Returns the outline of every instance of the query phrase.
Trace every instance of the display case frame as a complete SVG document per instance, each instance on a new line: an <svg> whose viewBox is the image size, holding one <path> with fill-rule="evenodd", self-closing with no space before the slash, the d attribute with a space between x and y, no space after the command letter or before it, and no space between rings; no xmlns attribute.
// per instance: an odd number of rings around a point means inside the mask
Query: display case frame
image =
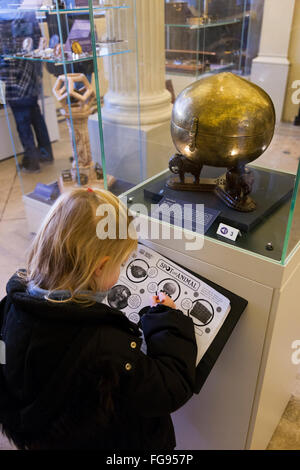
<svg viewBox="0 0 300 470"><path fill-rule="evenodd" d="M153 209L166 197L180 202L184 201L188 204L204 204L204 212L207 202L212 198L203 197L203 193L192 193L188 195L183 191L171 191L166 184L171 172L167 169L124 193L120 197L135 211L135 205L145 206L150 222L162 226L169 225L173 230L182 231L182 238L187 236L191 239L203 238L201 245L204 251L208 243L212 248L215 243L220 244L242 253L248 253L264 260L284 266L291 260L295 252L300 249L300 232L299 228L300 194L299 190L300 172L300 162L296 174L273 170L259 166L251 165L252 169L264 175L270 175L270 178L274 177L283 178L289 188L281 203L275 204L266 215L255 221L254 226L247 231L238 223L239 213L234 214L234 221L227 220L231 211L226 210L226 216L222 215L222 210L227 208L215 199L211 208L221 210L206 234L201 234L197 228L190 230L184 227L184 223L169 222L165 220L158 220L157 217L153 218ZM231 224L230 227L240 230L241 235L235 240L229 240L217 233L221 223ZM161 233L162 228L154 230L154 233ZM208 167L209 176L214 169Z"/></svg>
<svg viewBox="0 0 300 470"><path fill-rule="evenodd" d="M183 236L198 239L200 248L194 251L187 251L184 238L155 239L147 228L151 225L158 234L163 226L170 228L171 235L175 232L173 223L161 221L151 215L151 205L157 203L168 190L166 184L169 177L168 162L176 150L172 142L168 116L163 124L145 122L141 125L143 104L153 100L153 96L142 97L139 74L141 49L136 28L133 32L136 48L133 52L136 56L130 65L136 91L134 109L138 123L109 123L107 131L103 125L102 90L103 80L94 37L92 59L97 75L96 91L97 111L93 125L93 131L99 137L92 143L98 150L96 161L102 162L104 177L104 188L108 188L109 160L125 146L124 136L132 132L130 140L132 160L136 165L139 182L132 181L126 189L121 183L115 191L141 222L139 233L142 242L173 261L246 299L248 306L221 354L199 395L194 395L188 403L173 415L178 449L265 449L284 410L289 399L296 370L291 360L292 346L299 323L299 316L297 308L300 273L300 203L299 199L300 163L289 173L279 170L265 158L262 162L255 161L248 165L257 175L257 184L253 197L259 205L263 202L256 196L264 192L267 199L268 194L278 198L278 180L288 182L288 188L284 186L281 200L259 220L255 227L247 232L241 228L238 213L226 208L227 214L232 214L231 227L240 229L243 235L235 241L217 236L217 229L222 219L218 216L206 234L184 228ZM31 197L25 179L21 174L20 180L23 185L23 196L29 224L29 232L36 232L54 200L42 204L40 199ZM57 179L58 172L45 170L43 182L50 183ZM9 125L17 168L20 175L18 150L14 136ZM203 175L214 176L225 169L205 166ZM74 11L64 10L50 13L61 21ZM183 202L189 199L185 193L174 191L172 198ZM190 197L196 203L203 203L203 193L195 192ZM92 2L89 0L89 8L76 9L76 13L83 10L94 18ZM33 187L41 178L38 174L31 177L30 183ZM140 214L134 204L142 204L147 214ZM121 65L118 61L110 63L110 72ZM175 88L176 95L185 87L181 81ZM8 107L4 106L8 122L12 121ZM106 137L112 129L117 129L110 140ZM71 122L71 139L75 140L74 127ZM218 200L218 209L221 214L224 207ZM211 209L217 209L217 201L213 200ZM40 105L47 110L47 104L45 99ZM137 27L137 19L135 11L133 25ZM72 108L69 92L67 105ZM65 61L64 70L71 65ZM115 153L109 148L113 143ZM148 154L144 160L145 147ZM95 28L95 23L91 23L91 29ZM72 148L68 140L68 151ZM149 3L155 0L144 0Z"/></svg>

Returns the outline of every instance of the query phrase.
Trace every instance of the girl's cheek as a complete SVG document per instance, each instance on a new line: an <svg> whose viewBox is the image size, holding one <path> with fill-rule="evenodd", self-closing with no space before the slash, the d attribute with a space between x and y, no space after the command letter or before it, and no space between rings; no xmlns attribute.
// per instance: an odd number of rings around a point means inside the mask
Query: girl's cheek
<svg viewBox="0 0 300 470"><path fill-rule="evenodd" d="M120 268L111 278L106 280L106 283L105 290L107 290L114 286L117 282L119 278L120 274Z"/></svg>
<svg viewBox="0 0 300 470"><path fill-rule="evenodd" d="M117 282L120 276L120 269L119 269L116 274L115 277L114 284Z"/></svg>

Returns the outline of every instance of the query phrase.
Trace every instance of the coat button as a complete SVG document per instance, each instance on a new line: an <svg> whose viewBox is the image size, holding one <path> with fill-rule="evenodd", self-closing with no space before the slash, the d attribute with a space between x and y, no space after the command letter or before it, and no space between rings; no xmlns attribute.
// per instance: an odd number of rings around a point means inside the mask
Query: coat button
<svg viewBox="0 0 300 470"><path fill-rule="evenodd" d="M132 341L130 345L132 349L135 349L137 345L136 342Z"/></svg>
<svg viewBox="0 0 300 470"><path fill-rule="evenodd" d="M132 365L130 363L126 363L125 368L127 371L131 370L132 369Z"/></svg>

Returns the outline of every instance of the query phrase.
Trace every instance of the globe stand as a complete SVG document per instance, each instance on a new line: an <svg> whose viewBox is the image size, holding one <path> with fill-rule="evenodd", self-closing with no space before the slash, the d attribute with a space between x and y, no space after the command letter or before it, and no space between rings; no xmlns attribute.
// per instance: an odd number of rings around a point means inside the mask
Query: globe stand
<svg viewBox="0 0 300 470"><path fill-rule="evenodd" d="M225 174L218 178L199 178L203 167L202 165L196 165L181 154L174 154L170 160L169 165L170 170L178 176L170 177L167 182L167 187L174 190L183 191L195 191L200 192L207 191L214 192L228 207L241 212L250 212L256 210L256 203L250 198L249 194L251 193L254 181L254 176L250 169L241 164L236 167L230 168ZM194 176L186 176L186 173L190 173Z"/></svg>
<svg viewBox="0 0 300 470"><path fill-rule="evenodd" d="M217 179L209 178L200 178L201 170L202 172L203 165L195 164L183 155L177 153L172 156L169 162L169 167L170 171L179 176L175 177L172 177L168 180L167 185L170 188L175 190L192 191L213 191L215 188L217 183ZM189 176L186 177L186 173L193 174L193 179Z"/></svg>
<svg viewBox="0 0 300 470"><path fill-rule="evenodd" d="M253 212L256 208L256 202L248 195L251 193L254 181L254 176L250 169L242 165L239 167L229 169L225 174L218 178L218 183L215 190L215 194L229 207L241 212Z"/></svg>
<svg viewBox="0 0 300 470"><path fill-rule="evenodd" d="M177 177L172 177L167 181L167 185L170 189L184 191L214 191L216 187L217 183L217 179L211 178L201 178L197 184L190 176L186 176L184 182L179 181Z"/></svg>

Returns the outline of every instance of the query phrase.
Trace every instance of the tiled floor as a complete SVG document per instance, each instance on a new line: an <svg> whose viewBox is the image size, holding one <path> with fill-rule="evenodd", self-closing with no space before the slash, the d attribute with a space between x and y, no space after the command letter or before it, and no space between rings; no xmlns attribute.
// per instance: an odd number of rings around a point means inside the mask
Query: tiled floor
<svg viewBox="0 0 300 470"><path fill-rule="evenodd" d="M0 299L5 293L5 286L8 279L18 268L24 266L24 262L31 237L28 233L25 212L21 197L22 193L19 179L16 172L15 163L13 159L0 162ZM262 157L255 162L255 164L296 174L300 156L300 128L287 124L280 124L277 128L272 144ZM300 375L295 388L294 395L291 399L267 449L300 449ZM66 124L62 123L60 127L61 138L59 143L54 143L55 165L44 168L40 174L34 175L24 175L22 179L25 192L31 191L37 182L45 182L54 181L59 171L70 166L68 159L72 154ZM6 440L0 437L0 450L12 448ZM294 233L295 240L300 232L300 217L296 222L299 228Z"/></svg>

